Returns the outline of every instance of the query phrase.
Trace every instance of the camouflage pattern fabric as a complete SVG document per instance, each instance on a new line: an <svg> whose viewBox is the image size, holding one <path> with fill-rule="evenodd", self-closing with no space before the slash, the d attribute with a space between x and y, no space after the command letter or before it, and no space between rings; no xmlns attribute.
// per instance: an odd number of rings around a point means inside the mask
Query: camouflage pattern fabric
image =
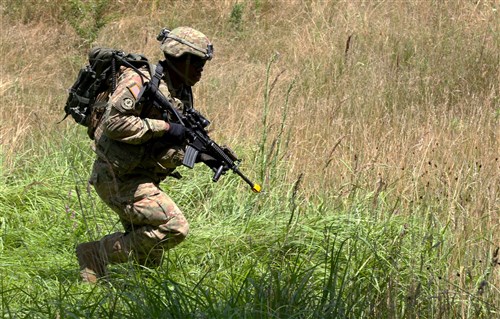
<svg viewBox="0 0 500 319"><path fill-rule="evenodd" d="M181 211L168 195L163 192L159 187L149 176L138 174L117 176L106 162L97 160L94 165L90 181L102 200L117 213L124 228L125 232L118 232L107 236L101 239L101 246L110 263L118 263L125 262L130 257L135 258L139 263L158 266L164 249L173 248L187 236L189 229L188 223Z"/></svg>
<svg viewBox="0 0 500 319"><path fill-rule="evenodd" d="M166 54L175 57L179 57L186 53L187 53L206 59L211 59L213 55L213 48L211 43L207 37L201 32L189 27L178 27L169 32L161 46L161 50Z"/></svg>
<svg viewBox="0 0 500 319"><path fill-rule="evenodd" d="M174 170L176 166L181 165L184 154L185 145L175 145L163 136L166 125L160 111L153 107L136 101L144 80L132 69L122 69L119 76L116 89L111 96L102 119L95 132L95 151L97 155L90 180L99 196L119 217L125 232L119 232L106 236L100 240L101 254L107 258L107 263L121 263L132 257L142 264L159 265L163 251L175 246L185 238L189 229L188 223L181 211L168 195L159 188L160 182ZM171 97L169 89L163 82L159 88L176 107L182 108L181 98L184 102L192 101L190 88L181 92L178 98ZM145 68L143 74L149 74Z"/></svg>
<svg viewBox="0 0 500 319"><path fill-rule="evenodd" d="M109 104L99 125L95 131L95 151L100 158L106 160L118 174L133 173L135 169L141 171L148 170L161 171L162 165L158 165L160 154L154 153L160 150L167 150L172 147L178 152L171 152L174 157L172 161L178 165L182 162L183 154L180 148L162 137L165 129L165 123L162 113L152 106L137 102L137 97L143 86L141 77L132 69L124 69L119 77L116 89L110 98ZM183 90L178 98L173 98L165 84L161 83L159 88L171 103L179 109L182 109L182 104L191 102L192 98L183 95L190 95L190 89ZM147 70L141 69L144 74L148 74ZM169 170L165 170L164 175L168 175ZM172 164L167 166L172 169Z"/></svg>

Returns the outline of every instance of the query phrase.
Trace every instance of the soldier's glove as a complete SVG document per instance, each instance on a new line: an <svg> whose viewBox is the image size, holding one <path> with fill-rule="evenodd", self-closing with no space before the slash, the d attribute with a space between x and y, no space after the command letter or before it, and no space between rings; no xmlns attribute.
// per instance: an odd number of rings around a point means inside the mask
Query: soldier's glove
<svg viewBox="0 0 500 319"><path fill-rule="evenodd" d="M169 123L169 127L168 131L165 132L164 136L167 140L176 144L180 144L184 142L186 135L186 129L182 124L174 123Z"/></svg>

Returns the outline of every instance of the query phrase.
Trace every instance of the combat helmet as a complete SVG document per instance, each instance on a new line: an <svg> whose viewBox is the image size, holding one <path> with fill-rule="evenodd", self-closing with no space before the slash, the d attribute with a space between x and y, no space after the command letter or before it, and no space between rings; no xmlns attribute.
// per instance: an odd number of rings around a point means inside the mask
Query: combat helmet
<svg viewBox="0 0 500 319"><path fill-rule="evenodd" d="M187 53L209 60L213 57L213 47L209 39L202 33L190 27L178 27L170 31L169 29L163 28L157 38L161 43L161 49L165 55L177 58Z"/></svg>

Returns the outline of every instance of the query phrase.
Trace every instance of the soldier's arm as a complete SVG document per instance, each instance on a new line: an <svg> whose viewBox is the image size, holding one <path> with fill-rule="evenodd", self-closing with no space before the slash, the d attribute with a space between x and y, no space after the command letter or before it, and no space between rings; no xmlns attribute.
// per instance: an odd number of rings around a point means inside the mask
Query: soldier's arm
<svg viewBox="0 0 500 319"><path fill-rule="evenodd" d="M140 118L141 108L137 103L137 96L142 86L142 82L140 76L132 70L127 70L121 75L116 88L110 99L111 108L104 119L104 132L109 138L131 144L141 144L153 138L162 136L169 129L168 125L165 121L158 119Z"/></svg>

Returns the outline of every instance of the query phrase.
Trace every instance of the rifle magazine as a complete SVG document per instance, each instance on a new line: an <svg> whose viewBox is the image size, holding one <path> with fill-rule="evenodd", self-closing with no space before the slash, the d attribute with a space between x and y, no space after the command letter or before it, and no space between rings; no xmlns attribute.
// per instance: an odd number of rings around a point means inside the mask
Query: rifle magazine
<svg viewBox="0 0 500 319"><path fill-rule="evenodd" d="M186 149L183 161L183 165L192 169L194 166L196 162L196 160L198 156L199 151L193 147L189 145L188 145Z"/></svg>

